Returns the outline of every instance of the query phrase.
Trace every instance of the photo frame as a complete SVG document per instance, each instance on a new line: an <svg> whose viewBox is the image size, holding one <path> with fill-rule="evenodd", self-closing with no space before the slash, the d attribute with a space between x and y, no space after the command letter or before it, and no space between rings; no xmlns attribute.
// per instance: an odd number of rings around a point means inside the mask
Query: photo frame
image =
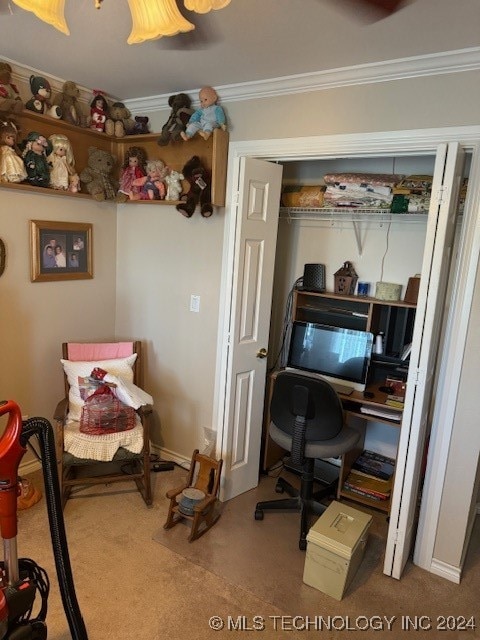
<svg viewBox="0 0 480 640"><path fill-rule="evenodd" d="M87 279L93 278L93 267L92 260L93 250L92 223L79 223L48 221L30 220L30 229L31 282L38 282Z"/></svg>

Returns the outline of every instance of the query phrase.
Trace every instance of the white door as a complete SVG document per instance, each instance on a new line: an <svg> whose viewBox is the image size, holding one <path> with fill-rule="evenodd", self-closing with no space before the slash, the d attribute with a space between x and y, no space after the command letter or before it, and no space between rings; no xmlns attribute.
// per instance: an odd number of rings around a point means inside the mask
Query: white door
<svg viewBox="0 0 480 640"><path fill-rule="evenodd" d="M233 278L233 290L231 304L225 404L225 420L222 445L222 457L224 461L221 500L228 500L256 486L258 482L267 358L266 353L269 335L273 280L281 187L282 166L250 158L240 158L238 203Z"/></svg>
<svg viewBox="0 0 480 640"><path fill-rule="evenodd" d="M425 246L410 362L404 412L397 456L397 460L384 567L384 573L396 578L400 577L409 555L415 526L417 501L426 434L428 430L428 420L437 354L437 349L454 237L458 198L462 177L464 154L457 142L439 146L436 160Z"/></svg>

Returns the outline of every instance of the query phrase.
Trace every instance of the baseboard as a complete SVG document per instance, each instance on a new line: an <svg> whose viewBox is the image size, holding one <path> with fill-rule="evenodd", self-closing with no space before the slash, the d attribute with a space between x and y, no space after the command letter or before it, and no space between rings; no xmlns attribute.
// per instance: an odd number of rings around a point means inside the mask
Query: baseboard
<svg viewBox="0 0 480 640"><path fill-rule="evenodd" d="M179 454L165 448L152 444L151 447L151 453L158 455L162 460L174 462L185 469L190 469L191 457L187 458Z"/></svg>
<svg viewBox="0 0 480 640"><path fill-rule="evenodd" d="M462 569L441 561L439 560L432 559L430 568L430 572L446 579L459 585L461 579L461 575Z"/></svg>
<svg viewBox="0 0 480 640"><path fill-rule="evenodd" d="M151 452L158 455L163 460L172 461L185 468L188 469L190 468L191 457L187 458L169 450L155 445L151 445ZM41 462L35 459L36 460L31 460L21 464L18 472L19 476L24 476L35 472L41 469Z"/></svg>

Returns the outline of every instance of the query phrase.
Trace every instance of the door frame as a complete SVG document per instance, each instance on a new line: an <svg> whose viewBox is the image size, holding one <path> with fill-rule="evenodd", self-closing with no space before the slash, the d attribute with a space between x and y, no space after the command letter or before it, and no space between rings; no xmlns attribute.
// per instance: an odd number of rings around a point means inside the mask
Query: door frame
<svg viewBox="0 0 480 640"><path fill-rule="evenodd" d="M220 300L220 307L213 417L217 432L216 451L221 452L227 428L225 400L226 394L228 354L235 249L238 195L241 157L251 157L274 162L324 159L339 157L351 157L435 154L439 143L457 142L467 150L477 149L474 165L478 164L478 151L480 139L480 126L454 127L354 134L344 134L296 138L274 139L230 142L228 158L227 186ZM458 276L457 285L465 294L460 308L452 311L455 319L470 311L473 296L474 276L478 259L474 254L478 244L478 228L480 224L480 207L468 216L460 250L460 261L465 269ZM440 504L438 500L436 513L432 512L428 521L424 522L419 533L429 548L433 548L438 521ZM433 491L439 493L444 478L430 476L427 472L424 492ZM455 406L458 389L458 382L450 387L446 408L448 412ZM444 446L435 456L435 463L445 470L449 448ZM466 338L466 323L456 325L463 335L457 335L456 346L464 350ZM477 183L473 200L478 204L478 191L480 187ZM424 568L430 570L431 561L424 560ZM435 482L430 488L428 481Z"/></svg>

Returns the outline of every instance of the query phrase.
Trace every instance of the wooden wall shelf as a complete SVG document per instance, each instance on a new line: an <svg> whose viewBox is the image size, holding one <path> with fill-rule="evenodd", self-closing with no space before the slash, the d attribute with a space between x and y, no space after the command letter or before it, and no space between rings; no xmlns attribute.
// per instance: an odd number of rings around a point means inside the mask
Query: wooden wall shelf
<svg viewBox="0 0 480 640"><path fill-rule="evenodd" d="M226 179L229 133L217 128L207 142L198 136L186 142L182 141L170 144L162 147L157 144L158 133L125 136L124 138L114 138L87 128L78 127L66 122L25 110L20 115L12 114L11 117L20 127L19 141L26 137L30 131L37 131L47 137L55 133L61 133L68 137L73 148L77 172L80 173L88 164L88 149L93 146L106 151L117 159L117 171L119 175L127 149L131 146L138 146L144 149L149 159L159 159L176 171L181 171L186 162L194 155L198 155L206 168L212 172L212 205L225 206ZM45 195L57 195L70 197L91 198L88 193L80 193L76 194L48 188L35 187L25 183L18 184L0 182L2 188L17 189ZM160 200L162 201L133 201L136 204L175 205L179 202ZM188 190L188 186L185 181L183 187Z"/></svg>

